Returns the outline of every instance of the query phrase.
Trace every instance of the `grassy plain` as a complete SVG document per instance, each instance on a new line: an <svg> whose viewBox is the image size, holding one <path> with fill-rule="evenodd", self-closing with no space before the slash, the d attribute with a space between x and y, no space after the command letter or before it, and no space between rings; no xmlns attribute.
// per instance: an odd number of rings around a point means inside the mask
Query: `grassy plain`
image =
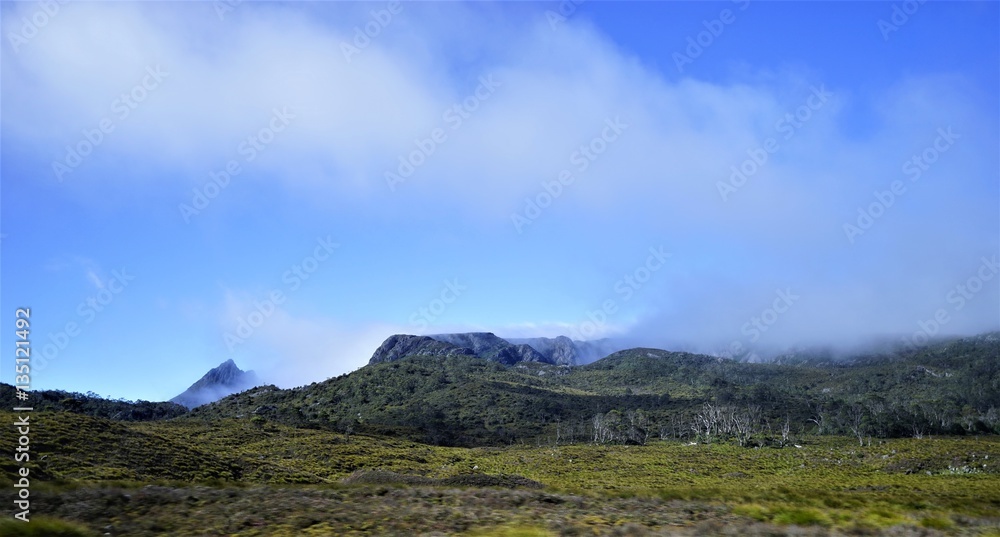
<svg viewBox="0 0 1000 537"><path fill-rule="evenodd" d="M32 523L25 524L6 517L0 524L1 536L40 535L476 535L874 535L1000 535L1000 436L884 440L860 447L857 440L841 437L807 437L786 448L743 448L729 444L691 444L656 441L644 446L573 444L469 448L435 447L389 437L353 435L242 420L178 420L126 423L61 412L35 414L32 429ZM9 456L2 464L4 487L10 491L16 465ZM0 449L13 454L15 437L4 434ZM0 413L0 419L14 421L11 414Z"/></svg>

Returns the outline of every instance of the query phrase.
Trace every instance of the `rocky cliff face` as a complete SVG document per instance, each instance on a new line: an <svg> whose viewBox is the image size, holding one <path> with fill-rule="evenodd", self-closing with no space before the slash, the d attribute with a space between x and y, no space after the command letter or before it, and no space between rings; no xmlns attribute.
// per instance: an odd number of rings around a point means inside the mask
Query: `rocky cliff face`
<svg viewBox="0 0 1000 537"><path fill-rule="evenodd" d="M456 346L471 349L474 354L485 359L509 365L524 361L537 362L548 362L544 356L529 345L523 344L514 344L489 332L482 332L478 333L440 334L428 336L438 341L446 342Z"/></svg>
<svg viewBox="0 0 1000 537"><path fill-rule="evenodd" d="M371 364L393 361L407 356L455 356L460 355L475 356L488 360L510 365L523 361L546 362L545 357L530 346L523 344L515 345L491 333L440 334L429 336L395 335L389 337L375 352L369 362Z"/></svg>
<svg viewBox="0 0 1000 537"><path fill-rule="evenodd" d="M591 341L574 341L567 337L547 338L503 339L490 332L439 334L429 336L397 335L389 337L376 351L368 363L372 364L396 360L408 356L446 356L465 355L474 356L508 365L524 362L537 362L558 365L580 365L592 362L620 349L607 340Z"/></svg>
<svg viewBox="0 0 1000 537"><path fill-rule="evenodd" d="M519 344L528 345L544 356L546 362L561 365L579 365L578 352L573 340L565 336L560 336L555 338L539 338L507 339L513 344Z"/></svg>
<svg viewBox="0 0 1000 537"><path fill-rule="evenodd" d="M472 349L460 347L425 336L406 335L398 334L386 339L375 352L368 364L373 364L394 361L407 356L437 356L441 357L465 355L476 355Z"/></svg>
<svg viewBox="0 0 1000 537"><path fill-rule="evenodd" d="M191 408L209 403L231 394L236 393L258 386L262 384L253 371L243 371L230 359L210 371L181 394L169 401Z"/></svg>

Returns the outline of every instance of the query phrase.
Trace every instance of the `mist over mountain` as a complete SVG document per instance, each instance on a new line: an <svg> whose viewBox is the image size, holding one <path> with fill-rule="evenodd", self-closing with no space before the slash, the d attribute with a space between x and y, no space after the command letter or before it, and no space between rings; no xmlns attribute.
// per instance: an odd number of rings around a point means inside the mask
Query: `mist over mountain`
<svg viewBox="0 0 1000 537"><path fill-rule="evenodd" d="M261 385L261 381L253 371L242 371L231 358L212 369L181 394L169 400L190 409L216 401L226 396L236 393Z"/></svg>
<svg viewBox="0 0 1000 537"><path fill-rule="evenodd" d="M421 336L397 334L389 337L375 352L368 364L373 364L394 361L407 356L433 356L437 357L466 356L474 356L506 365L511 365L521 362L532 362L555 363L532 347L525 344L514 344L488 332L472 332L466 333L439 334L430 336Z"/></svg>
<svg viewBox="0 0 1000 537"><path fill-rule="evenodd" d="M464 333L447 333L422 336L396 334L386 339L369 360L369 364L393 361L406 356L434 356L443 357L463 355L474 356L507 365L523 362L533 362L567 366L584 365L628 347L624 342L607 339L592 341L577 341L564 336L552 338L541 337L529 338L501 338L490 332L468 332Z"/></svg>
<svg viewBox="0 0 1000 537"><path fill-rule="evenodd" d="M546 358L545 362L560 365L582 365L590 363L606 356L612 353L630 347L624 341L607 338L598 340L588 341L573 340L565 336L560 336L553 338L540 337L530 338L506 338L511 344L527 344L540 353Z"/></svg>
<svg viewBox="0 0 1000 537"><path fill-rule="evenodd" d="M443 356L474 355L475 353L470 349L458 347L446 342L442 342L426 336L406 335L399 334L388 337L376 350L369 361L369 365L374 364L394 361L407 356Z"/></svg>
<svg viewBox="0 0 1000 537"><path fill-rule="evenodd" d="M990 333L969 338L945 339L915 349L834 359L822 349L793 351L764 364L641 346L616 352L588 364L569 367L535 359L511 362L512 344L487 332L440 336L470 346L464 347L425 336L393 335L375 352L369 365L344 375L292 389L270 386L227 397L194 410L191 415L203 418L244 418L252 414L289 425L400 436L429 444L475 446L514 443L556 433L583 440L592 438L594 416L642 410L661 435L691 437L691 424L706 405L760 409L762 425L791 421L797 429L856 436L862 428L851 428L852 418L863 419L865 432L879 438L931 434L975 434L993 430L999 425L1000 334Z"/></svg>

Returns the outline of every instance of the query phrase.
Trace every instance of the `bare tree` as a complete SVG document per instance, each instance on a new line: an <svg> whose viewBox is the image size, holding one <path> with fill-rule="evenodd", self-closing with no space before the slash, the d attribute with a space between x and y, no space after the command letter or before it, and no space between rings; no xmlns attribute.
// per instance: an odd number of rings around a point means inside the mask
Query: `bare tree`
<svg viewBox="0 0 1000 537"><path fill-rule="evenodd" d="M608 430L606 426L603 414L596 414L593 418L593 434L594 432L593 441L595 443L606 443L608 440Z"/></svg>
<svg viewBox="0 0 1000 537"><path fill-rule="evenodd" d="M722 433L723 421L723 412L720 406L709 403L705 403L700 411L694 418L696 424L692 428L695 432L697 436L702 436L704 440L710 442L715 435Z"/></svg>
<svg viewBox="0 0 1000 537"><path fill-rule="evenodd" d="M866 433L865 420L865 408L859 404L855 404L848 407L846 416L848 428L851 430L852 434L858 438L860 446L864 446L864 437Z"/></svg>
<svg viewBox="0 0 1000 537"><path fill-rule="evenodd" d="M744 409L737 411L734 408L729 414L734 434L738 443L742 447L746 447L754 436L760 432L761 407L757 405L749 405Z"/></svg>
<svg viewBox="0 0 1000 537"><path fill-rule="evenodd" d="M781 439L780 442L780 447L784 447L788 445L790 437L790 420L787 415L781 427L780 432Z"/></svg>
<svg viewBox="0 0 1000 537"><path fill-rule="evenodd" d="M817 434L822 435L827 431L828 425L828 420L829 412L823 403L818 403L814 406L812 406L813 416L808 420L814 422L817 426Z"/></svg>

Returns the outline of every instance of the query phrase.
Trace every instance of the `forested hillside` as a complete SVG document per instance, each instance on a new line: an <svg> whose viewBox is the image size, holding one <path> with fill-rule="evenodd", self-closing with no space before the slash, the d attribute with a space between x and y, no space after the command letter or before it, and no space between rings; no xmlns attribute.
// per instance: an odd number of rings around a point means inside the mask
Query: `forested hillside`
<svg viewBox="0 0 1000 537"><path fill-rule="evenodd" d="M193 410L191 417L257 419L345 432L389 433L439 445L477 445L556 440L568 442L587 440L640 443L651 436L706 440L737 438L742 443L782 441L793 433L849 434L863 441L868 438L1000 432L1000 340L994 334L936 344L920 350L856 357L849 361L801 361L795 365L744 363L702 355L641 348L621 351L586 366L570 367L536 363L502 364L470 356L427 357L416 356L370 365L350 374L290 390L260 387Z"/></svg>

